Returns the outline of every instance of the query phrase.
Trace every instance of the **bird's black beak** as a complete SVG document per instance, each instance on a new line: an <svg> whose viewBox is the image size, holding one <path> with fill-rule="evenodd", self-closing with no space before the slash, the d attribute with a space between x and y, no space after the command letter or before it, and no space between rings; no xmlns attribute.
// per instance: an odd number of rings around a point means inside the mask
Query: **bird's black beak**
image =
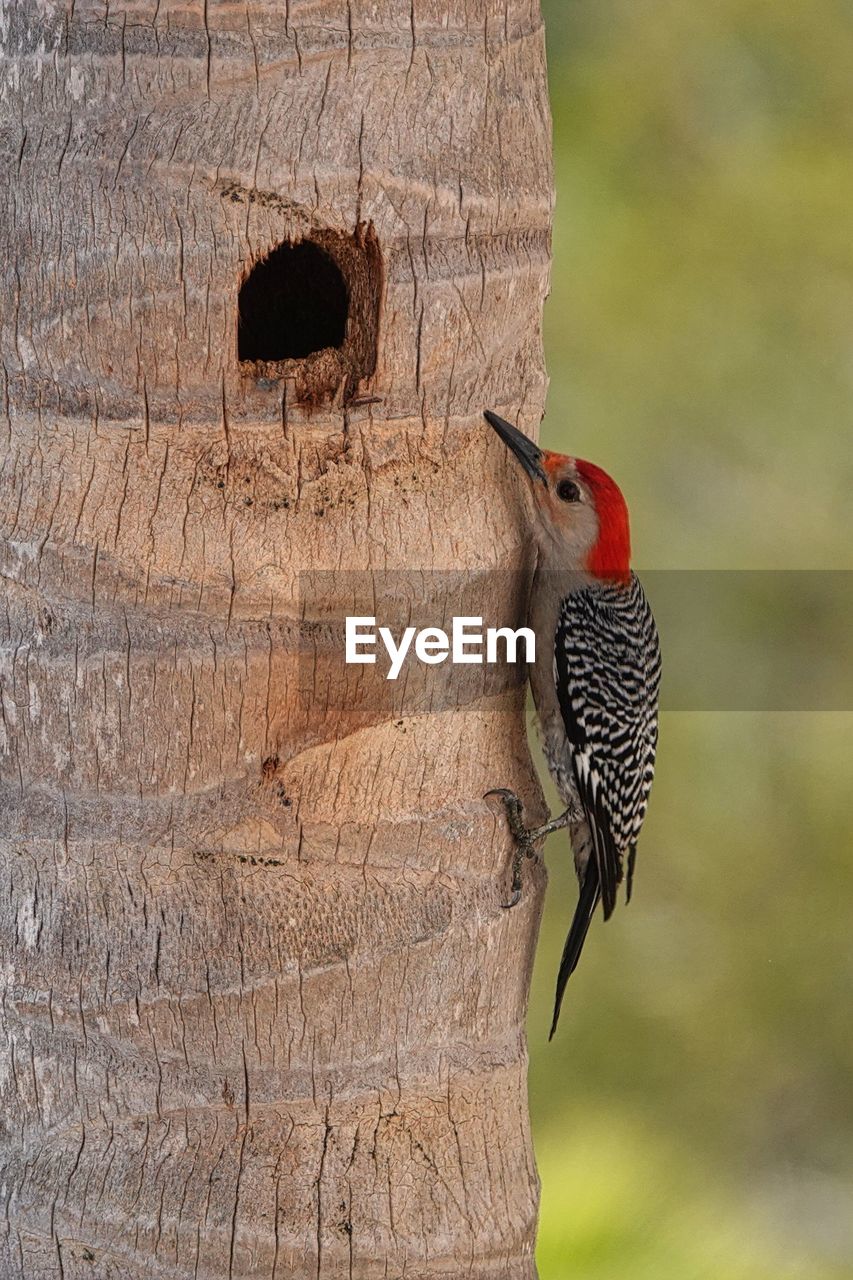
<svg viewBox="0 0 853 1280"><path fill-rule="evenodd" d="M484 411L484 417L516 457L531 478L547 482L546 474L542 464L542 452L535 443L507 421L490 411Z"/></svg>

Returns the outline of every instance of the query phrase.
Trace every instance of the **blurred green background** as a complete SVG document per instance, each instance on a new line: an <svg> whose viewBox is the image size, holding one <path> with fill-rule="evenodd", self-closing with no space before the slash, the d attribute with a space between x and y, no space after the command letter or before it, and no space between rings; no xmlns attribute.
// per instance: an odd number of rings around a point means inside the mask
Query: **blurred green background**
<svg viewBox="0 0 853 1280"><path fill-rule="evenodd" d="M637 568L853 568L853 3L843 0L788 5L759 0L544 0L554 121L557 194L552 294L545 312L551 388L543 442L601 462L619 479L631 503ZM605 927L597 920L565 1002L558 1036L547 1045L554 976L577 891L566 846L555 835L547 847L550 881L529 1017L533 1126L543 1190L538 1259L544 1280L849 1280L853 1271L853 714L671 711L662 716L658 777L640 849L634 901Z"/></svg>

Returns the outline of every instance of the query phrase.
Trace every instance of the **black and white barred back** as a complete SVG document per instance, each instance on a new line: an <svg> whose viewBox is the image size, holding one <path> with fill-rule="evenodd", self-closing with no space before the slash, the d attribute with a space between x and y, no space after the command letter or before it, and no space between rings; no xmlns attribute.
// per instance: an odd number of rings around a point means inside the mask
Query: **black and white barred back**
<svg viewBox="0 0 853 1280"><path fill-rule="evenodd" d="M626 861L629 897L637 840L645 817L653 777L658 734L658 699L661 670L659 639L653 615L638 578L633 573L628 584L593 584L570 594L562 601L555 638L554 671L561 712L567 735L575 786L588 823L605 919L611 914Z"/></svg>
<svg viewBox="0 0 853 1280"><path fill-rule="evenodd" d="M572 823L573 843L581 828L588 828L590 856L582 870L580 895L562 955L557 984L551 1036L555 1033L567 980L577 965L599 897L607 920L615 905L617 889L627 863L627 898L630 894L636 846L646 811L653 778L658 734L658 699L661 670L659 639L654 619L638 578L632 574L628 584L591 584L567 595L561 603L555 637L554 677L569 748L572 776L569 782L573 802L576 798L584 817Z"/></svg>

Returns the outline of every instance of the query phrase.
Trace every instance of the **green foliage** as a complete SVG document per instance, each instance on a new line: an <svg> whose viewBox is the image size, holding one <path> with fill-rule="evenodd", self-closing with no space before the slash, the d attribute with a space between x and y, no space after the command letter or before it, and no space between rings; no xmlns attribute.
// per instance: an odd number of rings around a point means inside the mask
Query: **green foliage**
<svg viewBox="0 0 853 1280"><path fill-rule="evenodd" d="M850 510L853 470L853 9L841 0L786 6L764 0L545 0L557 170L553 292L545 314L551 393L542 437L547 446L595 459L613 472L630 498L637 568L851 568ZM850 771L853 715L668 712L663 719L658 778L638 861L635 902L592 931L580 969L570 983L557 1039L546 1045L554 977L577 890L560 835L549 842L550 885L530 1007L531 1097L544 1192L539 1258L542 1280L836 1280L853 1275L853 1046L849 1009L853 977Z"/></svg>

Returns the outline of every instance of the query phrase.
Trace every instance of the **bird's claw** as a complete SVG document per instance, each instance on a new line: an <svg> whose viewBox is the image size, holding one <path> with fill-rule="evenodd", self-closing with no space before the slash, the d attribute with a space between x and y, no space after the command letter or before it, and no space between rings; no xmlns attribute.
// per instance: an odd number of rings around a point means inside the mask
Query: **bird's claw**
<svg viewBox="0 0 853 1280"><path fill-rule="evenodd" d="M517 794L508 788L496 788L485 793L484 799L491 796L498 796L502 800L506 814L509 828L512 835L517 844L521 845L528 851L533 852L528 829L524 822L524 810L523 803Z"/></svg>
<svg viewBox="0 0 853 1280"><path fill-rule="evenodd" d="M487 792L483 797L498 796L502 800L506 813L508 826L515 844L512 866L512 887L510 899L507 903L501 904L504 909L509 910L516 906L521 898L522 891L521 868L524 858L534 856L534 847L530 837L529 829L525 826L523 817L524 811L522 802L516 793L507 788L494 788Z"/></svg>

